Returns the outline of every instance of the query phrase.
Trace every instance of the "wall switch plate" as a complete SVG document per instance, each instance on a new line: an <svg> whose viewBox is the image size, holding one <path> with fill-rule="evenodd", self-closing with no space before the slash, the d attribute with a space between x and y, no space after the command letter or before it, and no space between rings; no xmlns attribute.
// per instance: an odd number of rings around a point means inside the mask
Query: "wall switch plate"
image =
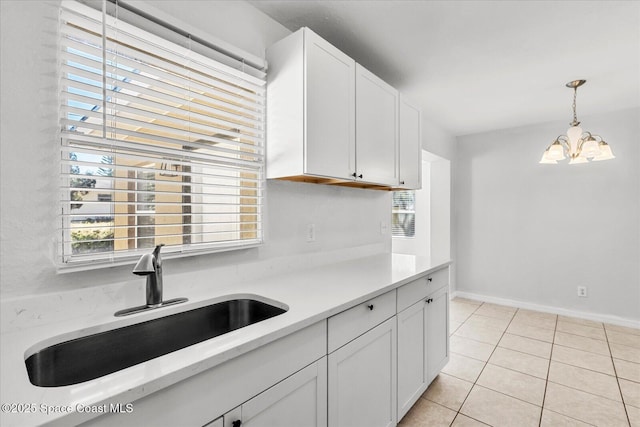
<svg viewBox="0 0 640 427"><path fill-rule="evenodd" d="M578 286L577 289L577 295L580 297L587 297L587 287L585 286Z"/></svg>
<svg viewBox="0 0 640 427"><path fill-rule="evenodd" d="M315 224L312 223L307 225L306 241L310 243L311 242L315 242L316 238L316 235Z"/></svg>
<svg viewBox="0 0 640 427"><path fill-rule="evenodd" d="M386 222L385 221L381 221L380 224L380 233L381 235L385 235L387 232L388 227Z"/></svg>

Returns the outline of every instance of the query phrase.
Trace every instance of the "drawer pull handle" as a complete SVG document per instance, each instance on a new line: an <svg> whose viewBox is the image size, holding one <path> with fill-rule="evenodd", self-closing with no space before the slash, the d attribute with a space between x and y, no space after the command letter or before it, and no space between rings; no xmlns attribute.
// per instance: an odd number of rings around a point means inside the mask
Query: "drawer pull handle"
<svg viewBox="0 0 640 427"><path fill-rule="evenodd" d="M426 303L430 303L434 300L431 298L430 298L426 300Z"/></svg>
<svg viewBox="0 0 640 427"><path fill-rule="evenodd" d="M371 310L375 309L374 308L374 305L372 304L366 306Z"/></svg>
<svg viewBox="0 0 640 427"><path fill-rule="evenodd" d="M430 277L426 280L429 282L432 282L433 279Z"/></svg>
<svg viewBox="0 0 640 427"><path fill-rule="evenodd" d="M232 425L232 427L240 427L242 425L242 421L240 420L236 420L231 423Z"/></svg>

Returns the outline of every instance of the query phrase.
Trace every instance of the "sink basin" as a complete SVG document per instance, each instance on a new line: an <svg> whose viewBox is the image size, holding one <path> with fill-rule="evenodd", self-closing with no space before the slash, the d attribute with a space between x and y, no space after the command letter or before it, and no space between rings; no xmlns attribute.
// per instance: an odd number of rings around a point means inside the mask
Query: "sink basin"
<svg viewBox="0 0 640 427"><path fill-rule="evenodd" d="M25 362L29 378L32 384L43 387L53 387L71 385L94 379L221 335L270 318L286 312L287 310L255 299L233 299L203 307L63 342L47 347L29 356Z"/></svg>

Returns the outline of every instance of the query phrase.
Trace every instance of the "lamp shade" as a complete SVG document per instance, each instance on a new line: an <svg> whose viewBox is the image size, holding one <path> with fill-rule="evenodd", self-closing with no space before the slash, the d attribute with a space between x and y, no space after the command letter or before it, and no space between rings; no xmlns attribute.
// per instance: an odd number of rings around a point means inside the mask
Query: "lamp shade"
<svg viewBox="0 0 640 427"><path fill-rule="evenodd" d="M615 158L609 145L604 141L600 141L598 145L599 147L599 154L591 160L596 161L607 160Z"/></svg>
<svg viewBox="0 0 640 427"><path fill-rule="evenodd" d="M570 165L588 163L588 161L586 158L579 156L575 156L577 157L572 157L570 161L569 162Z"/></svg>
<svg viewBox="0 0 640 427"><path fill-rule="evenodd" d="M541 164L557 164L557 161L550 158L549 157L549 151L547 150L545 150L540 161L538 162Z"/></svg>
<svg viewBox="0 0 640 427"><path fill-rule="evenodd" d="M561 160L565 159L564 148L561 143L557 140L547 149L548 153L549 153L548 158L552 160Z"/></svg>
<svg viewBox="0 0 640 427"><path fill-rule="evenodd" d="M589 137L584 143L582 147L580 155L587 158L594 158L600 154L600 150L599 145L593 137Z"/></svg>

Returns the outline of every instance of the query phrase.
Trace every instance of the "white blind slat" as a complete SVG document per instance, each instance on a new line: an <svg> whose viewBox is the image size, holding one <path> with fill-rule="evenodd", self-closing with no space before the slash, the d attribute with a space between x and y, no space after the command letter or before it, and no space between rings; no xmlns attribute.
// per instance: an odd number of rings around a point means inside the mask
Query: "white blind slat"
<svg viewBox="0 0 640 427"><path fill-rule="evenodd" d="M165 243L164 253L200 253L252 246L262 241L262 208L264 192L265 79L234 68L190 50L188 38L183 47L75 1L62 0L60 19L60 122L61 126L60 197L62 208L60 219L60 265L101 264L137 256L157 244Z"/></svg>

